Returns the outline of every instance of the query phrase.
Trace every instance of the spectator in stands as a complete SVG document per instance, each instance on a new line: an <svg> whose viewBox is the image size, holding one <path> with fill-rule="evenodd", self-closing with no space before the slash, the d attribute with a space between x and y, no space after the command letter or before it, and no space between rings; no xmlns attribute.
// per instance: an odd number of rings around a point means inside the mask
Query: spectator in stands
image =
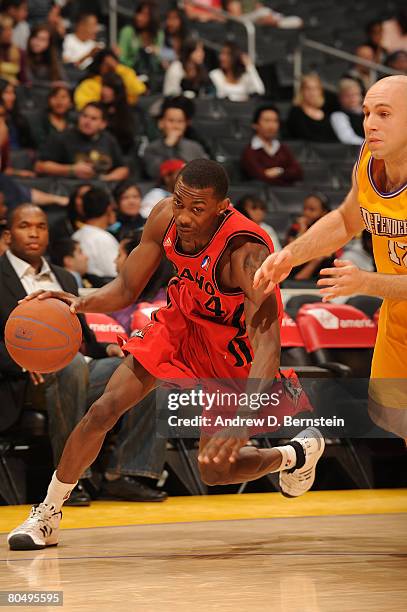
<svg viewBox="0 0 407 612"><path fill-rule="evenodd" d="M141 215L141 203L142 197L140 189L136 183L130 179L117 185L113 193L117 208L116 213L116 224L110 230L119 241L128 235L143 227L146 219Z"/></svg>
<svg viewBox="0 0 407 612"><path fill-rule="evenodd" d="M159 170L160 178L157 186L145 194L141 202L141 207L140 214L146 219L155 205L164 198L173 194L177 177L180 170L185 166L185 162L180 159L169 159L162 163Z"/></svg>
<svg viewBox="0 0 407 612"><path fill-rule="evenodd" d="M186 41L181 50L180 59L173 62L166 71L164 82L163 91L164 96L178 96L186 92L192 97L214 93L214 87L209 78L205 65L205 50L202 41L194 39L190 39Z"/></svg>
<svg viewBox="0 0 407 612"><path fill-rule="evenodd" d="M161 106L160 115L164 114L166 108L181 108L185 114L187 121L187 125L184 137L190 140L195 141L200 144L210 158L214 156L214 152L212 150L213 143L207 139L207 135L202 133L196 129L192 122L195 115L196 109L195 103L193 98L182 95L164 99ZM160 135L158 124L157 127L156 137ZM150 140L154 139L154 137L151 133Z"/></svg>
<svg viewBox="0 0 407 612"><path fill-rule="evenodd" d="M303 205L303 213L290 227L287 234L286 244L288 244L306 232L313 224L330 211L330 205L329 200L325 194L319 192L315 192L306 196ZM325 267L330 267L333 262L334 256L326 257L317 258L294 268L290 276L293 280L308 280L317 278L321 269Z"/></svg>
<svg viewBox="0 0 407 612"><path fill-rule="evenodd" d="M224 45L219 55L219 68L210 71L209 76L214 85L216 92L216 97L221 98L227 98L232 101L239 102L247 101L251 95L264 95L265 91L264 85L254 65L247 54L243 54L236 43L230 42Z"/></svg>
<svg viewBox="0 0 407 612"><path fill-rule="evenodd" d="M45 112L40 117L37 123L31 127L37 146L41 146L51 135L59 134L74 127L74 123L72 113L73 106L71 93L69 89L66 85L59 85L50 90L48 95L47 108Z"/></svg>
<svg viewBox="0 0 407 612"><path fill-rule="evenodd" d="M242 1L234 0L227 0L223 3L227 12L235 17L241 17L258 25L272 26L284 29L297 29L303 27L303 21L300 17L294 16L286 16L255 0L246 0Z"/></svg>
<svg viewBox="0 0 407 612"><path fill-rule="evenodd" d="M166 299L165 289L170 279L173 275L172 267L166 258L163 258L160 263L157 269L143 290L137 301L122 310L111 313L111 316L117 320L123 327L130 336L132 331L131 326L131 322L132 316L140 302L162 300ZM120 273L127 258L130 254L139 244L141 239L142 231L139 230L122 239L119 246L119 252L116 261L117 274Z"/></svg>
<svg viewBox="0 0 407 612"><path fill-rule="evenodd" d="M0 98L3 103L6 110L6 121L9 133L10 148L13 150L17 150L23 148L32 148L34 145L29 123L24 114L20 109L19 103L17 99L15 86L11 83L3 82L0 86Z"/></svg>
<svg viewBox="0 0 407 612"><path fill-rule="evenodd" d="M181 49L187 37L187 26L183 12L177 8L172 8L167 12L166 16L164 32L164 43L161 52L161 59L169 63L174 61L180 57Z"/></svg>
<svg viewBox="0 0 407 612"><path fill-rule="evenodd" d="M330 117L332 127L339 141L346 144L357 145L361 145L364 140L364 131L363 127L364 115L362 109L362 103L363 101L361 88L359 82L352 79L342 79L339 84L339 91L338 95L340 107L340 111L335 111Z"/></svg>
<svg viewBox="0 0 407 612"><path fill-rule="evenodd" d="M67 437L88 408L102 393L108 380L121 362L123 353L117 344L99 343L83 315L79 314L83 337L85 354L92 358L88 363L80 352L67 367L53 374L42 375L36 372L26 373L9 357L3 340L0 341L0 370L3 380L0 390L3 413L8 410L19 415L25 397L29 397L35 406L37 400L30 385L43 387L48 418L49 435L55 465L57 465ZM13 211L9 219L8 241L10 249L0 258L0 293L2 297L0 305L1 331L4 338L4 325L11 311L17 304L17 300L38 289L67 291L77 295L77 286L71 275L60 267L48 264L44 257L49 241L47 218L41 210L30 205L23 205ZM112 487L107 486L107 491L111 496L132 501L163 501L168 495L150 488L133 477L137 474L159 477L164 460L165 440L159 440L155 433L155 403L135 411L130 418L121 421L119 439L110 458L108 470L117 479ZM74 491L71 505L89 505L90 499L81 483ZM8 382L12 376L14 382L12 395L6 396L9 401L4 401L5 377ZM91 474L88 469L82 476L88 478ZM154 458L147 454L147 448L149 453L154 449Z"/></svg>
<svg viewBox="0 0 407 612"><path fill-rule="evenodd" d="M120 63L116 54L110 48L99 52L89 68L86 77L78 86L75 91L74 98L77 109L80 110L89 102L101 102L103 78L109 74L116 74L122 79L126 92L128 104L132 105L136 104L138 99L146 90L146 86L137 76L134 70Z"/></svg>
<svg viewBox="0 0 407 612"><path fill-rule="evenodd" d="M193 2L188 0L184 0L183 4L186 16L191 20L202 22L217 21L224 21L223 17L206 9L222 10L222 0L193 0ZM200 4L202 8L195 6L196 4Z"/></svg>
<svg viewBox="0 0 407 612"><path fill-rule="evenodd" d="M47 25L38 25L33 28L29 37L27 45L26 58L26 68L27 80L33 85L43 85L50 86L53 82L67 80L61 63L59 60L57 48L52 40L50 30Z"/></svg>
<svg viewBox="0 0 407 612"><path fill-rule="evenodd" d="M75 279L78 288L90 287L91 285L87 283L85 277L88 271L88 256L83 252L79 242L70 238L66 238L51 242L50 253L52 263L63 268L71 273Z"/></svg>
<svg viewBox="0 0 407 612"><path fill-rule="evenodd" d="M6 225L0 223L0 257L5 253L8 248L8 242L6 232Z"/></svg>
<svg viewBox="0 0 407 612"><path fill-rule="evenodd" d="M280 128L280 118L278 109L274 106L269 104L256 109L252 123L255 134L243 152L241 160L242 170L251 178L263 181L273 185L285 186L302 179L303 175L301 167L288 147L277 139Z"/></svg>
<svg viewBox="0 0 407 612"><path fill-rule="evenodd" d="M387 51L384 47L382 42L383 38L383 22L379 20L375 20L368 23L366 27L366 45L372 47L374 54L374 60L376 63L383 64L385 63L387 55Z"/></svg>
<svg viewBox="0 0 407 612"><path fill-rule="evenodd" d="M21 204L26 203L31 203L41 207L52 205L57 205L62 207L66 207L69 201L68 197L60 195L49 193L33 188L29 188L19 183L12 177L0 173L0 193L4 196L6 204L9 210L11 210ZM0 124L0 133L1 131L1 122Z"/></svg>
<svg viewBox="0 0 407 612"><path fill-rule="evenodd" d="M292 138L301 139L316 142L336 142L337 139L330 122L328 114L325 108L325 100L324 93L321 81L317 74L309 74L302 77L299 92L295 98L287 120L287 128L289 133Z"/></svg>
<svg viewBox="0 0 407 612"><path fill-rule="evenodd" d="M377 75L376 71L355 62L354 66L343 76L357 80L361 83L363 94L365 94L370 87L377 81ZM359 45L355 51L355 55L361 59L373 62L375 61L375 53L372 47L368 45Z"/></svg>
<svg viewBox="0 0 407 612"><path fill-rule="evenodd" d="M107 191L101 188L93 187L83 195L84 224L72 235L73 239L78 241L83 251L88 257L88 270L90 274L106 279L111 279L116 276L115 260L118 254L118 242L106 229L116 221L116 216L114 208L114 204L110 195Z"/></svg>
<svg viewBox="0 0 407 612"><path fill-rule="evenodd" d="M76 187L70 195L67 211L69 227L69 235L71 235L84 224L83 196L92 188L92 184L88 183L82 183Z"/></svg>
<svg viewBox="0 0 407 612"><path fill-rule="evenodd" d="M161 50L164 44L164 32L161 30L159 17L156 5L150 2L142 1L137 5L133 19L133 23L123 27L119 35L120 60L127 66L135 69L137 73L145 75L148 77L156 73L161 72L162 67L160 58Z"/></svg>
<svg viewBox="0 0 407 612"><path fill-rule="evenodd" d="M12 43L13 33L13 22L10 17L0 15L0 78L5 80L15 85L19 83L26 83L26 78L24 56L23 52L16 46Z"/></svg>
<svg viewBox="0 0 407 612"><path fill-rule="evenodd" d="M401 74L407 74L407 51L399 50L389 55L387 59L386 64L389 68L391 68L395 70Z"/></svg>
<svg viewBox="0 0 407 612"><path fill-rule="evenodd" d="M135 118L127 101L126 92L123 81L119 75L111 72L109 72L102 77L101 102L105 109L107 120L107 129L116 139L120 147L123 154L129 154L135 148Z"/></svg>
<svg viewBox="0 0 407 612"><path fill-rule="evenodd" d="M274 250L277 251L281 250L281 244L277 234L273 227L266 223L265 220L267 213L267 203L255 194L248 194L244 196L236 203L235 208L242 214L256 223L270 235L274 246Z"/></svg>
<svg viewBox="0 0 407 612"><path fill-rule="evenodd" d="M4 0L1 4L2 8L1 9L3 14L9 16L13 21L13 34L12 43L22 51L26 50L28 38L30 33L30 27L27 21L28 13L28 4L27 0Z"/></svg>
<svg viewBox="0 0 407 612"><path fill-rule="evenodd" d="M404 8L399 11L396 17L383 22L383 30L382 43L386 50L390 53L401 50L407 51L407 8Z"/></svg>
<svg viewBox="0 0 407 612"><path fill-rule="evenodd" d="M366 230L362 230L361 234L352 239L348 244L344 246L342 255L338 259L350 261L359 268L368 271L374 272L376 270L373 253L372 234Z"/></svg>
<svg viewBox="0 0 407 612"><path fill-rule="evenodd" d="M104 45L96 41L97 34L99 29L99 23L95 14L84 14L80 15L76 23L74 32L66 35L63 44L63 63L72 64L82 70L88 67L97 53Z"/></svg>
<svg viewBox="0 0 407 612"><path fill-rule="evenodd" d="M59 134L51 136L40 149L39 158L35 166L37 172L44 175L77 178L88 180L95 178L105 181L119 181L127 178L129 171L124 164L120 148L115 138L105 130L106 126L106 119L103 106L99 103L90 103L84 107L79 116L77 127Z"/></svg>
<svg viewBox="0 0 407 612"><path fill-rule="evenodd" d="M160 116L159 121L159 127L162 133L162 136L148 145L145 150L144 157L145 170L149 177L157 180L159 176L160 166L163 161L171 159L180 159L187 162L197 158L208 158L202 146L196 142L185 138L185 134L188 123L188 118L185 110L178 105L167 105Z"/></svg>

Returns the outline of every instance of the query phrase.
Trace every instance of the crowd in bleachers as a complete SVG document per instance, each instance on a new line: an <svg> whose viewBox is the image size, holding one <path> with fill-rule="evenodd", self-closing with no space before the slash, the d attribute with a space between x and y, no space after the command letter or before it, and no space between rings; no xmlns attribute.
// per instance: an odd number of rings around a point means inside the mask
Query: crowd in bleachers
<svg viewBox="0 0 407 612"><path fill-rule="evenodd" d="M308 229L312 223L341 202L349 186L352 167L363 139L363 93L381 75L360 64L334 60L311 51L304 56L304 75L294 96L292 56L300 34L355 53L356 57L386 65L401 73L407 73L407 16L405 7L394 2L370 3L366 0L340 4L321 0L280 2L201 0L198 8L194 2L119 2L119 30L116 44L109 42L108 3L101 0L1 0L0 13L0 256L11 246L6 214L22 203L33 202L45 209L50 230L49 261L66 269L74 278L79 288L101 286L116 276L129 252L139 242L141 230L154 204L173 191L177 174L185 163L197 157L210 157L225 165L231 180L231 203L269 232L277 249ZM347 247L345 256L373 270L370 239L364 234ZM334 257L344 256L343 251L293 270L291 282L311 282ZM139 301L160 299L171 272L163 263L143 293ZM226 19L227 15L256 24L256 63L249 58L242 26ZM137 307L137 303L122 312L111 315L131 334L131 318Z"/></svg>

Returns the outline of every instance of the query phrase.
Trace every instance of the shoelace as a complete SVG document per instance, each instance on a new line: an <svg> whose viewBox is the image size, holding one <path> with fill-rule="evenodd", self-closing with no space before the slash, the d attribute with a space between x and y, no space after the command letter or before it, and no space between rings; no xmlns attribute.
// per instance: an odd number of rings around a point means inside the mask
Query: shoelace
<svg viewBox="0 0 407 612"><path fill-rule="evenodd" d="M28 518L21 526L30 526L37 522L45 523L51 518L54 513L55 508L52 505L49 509L45 508L46 515L44 516L42 515L43 509L43 504L39 504L38 506L32 508L30 514Z"/></svg>

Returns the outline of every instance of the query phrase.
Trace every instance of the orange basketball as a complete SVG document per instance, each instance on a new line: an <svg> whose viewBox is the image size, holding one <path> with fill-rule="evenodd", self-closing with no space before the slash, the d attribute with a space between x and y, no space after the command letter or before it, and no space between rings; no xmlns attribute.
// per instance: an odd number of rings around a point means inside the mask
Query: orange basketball
<svg viewBox="0 0 407 612"><path fill-rule="evenodd" d="M41 300L36 299L22 302L11 312L5 327L5 343L8 351L13 360L26 370L44 373L54 372L63 368L69 364L79 350L82 340L82 330L78 317L70 312L69 306L60 300L52 298Z"/></svg>

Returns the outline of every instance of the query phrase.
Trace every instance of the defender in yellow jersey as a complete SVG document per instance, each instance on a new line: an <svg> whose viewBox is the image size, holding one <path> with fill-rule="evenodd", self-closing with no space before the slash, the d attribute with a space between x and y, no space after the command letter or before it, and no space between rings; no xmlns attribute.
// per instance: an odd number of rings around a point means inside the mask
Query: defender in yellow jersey
<svg viewBox="0 0 407 612"><path fill-rule="evenodd" d="M312 226L305 234L279 252L269 256L256 273L254 286L267 285L267 292L287 277L293 267L335 251L349 241L365 227L372 235L377 272L366 272L348 261L335 261L334 267L320 271L324 278L318 281L324 301L340 296L363 294L382 297L384 301L380 313L378 334L373 358L369 391L369 414L378 425L407 439L407 76L385 77L370 88L364 100L364 127L366 140L353 173L352 188L339 208L329 213Z"/></svg>

